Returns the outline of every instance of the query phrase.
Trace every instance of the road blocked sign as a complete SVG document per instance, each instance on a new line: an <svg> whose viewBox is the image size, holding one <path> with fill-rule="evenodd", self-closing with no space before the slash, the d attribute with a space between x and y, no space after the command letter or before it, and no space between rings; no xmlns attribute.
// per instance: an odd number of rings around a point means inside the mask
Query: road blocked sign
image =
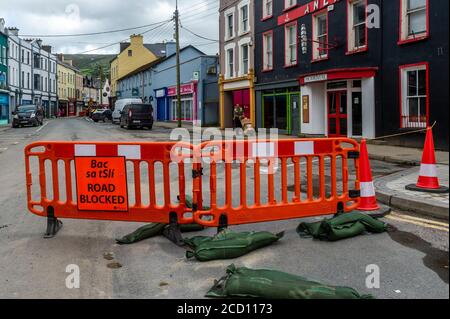
<svg viewBox="0 0 450 319"><path fill-rule="evenodd" d="M75 161L77 196L77 206L79 211L114 211L121 212L128 211L128 201L127 182L125 157L76 157Z"/></svg>

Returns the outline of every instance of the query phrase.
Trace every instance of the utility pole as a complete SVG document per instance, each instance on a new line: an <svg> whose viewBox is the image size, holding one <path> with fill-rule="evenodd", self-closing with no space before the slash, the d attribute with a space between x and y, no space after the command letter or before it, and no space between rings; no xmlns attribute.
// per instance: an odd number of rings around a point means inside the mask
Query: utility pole
<svg viewBox="0 0 450 319"><path fill-rule="evenodd" d="M177 109L178 127L180 128L182 127L181 114L181 98L180 85L181 87L180 80L180 59L179 55L180 51L179 38L179 19L178 4L178 0L176 0L176 8L174 16L175 22L175 29L176 51L176 70L177 92Z"/></svg>

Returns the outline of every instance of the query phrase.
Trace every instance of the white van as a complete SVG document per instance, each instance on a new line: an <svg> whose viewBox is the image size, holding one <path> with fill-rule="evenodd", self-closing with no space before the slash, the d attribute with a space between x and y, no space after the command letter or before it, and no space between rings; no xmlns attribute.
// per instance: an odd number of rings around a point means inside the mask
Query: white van
<svg viewBox="0 0 450 319"><path fill-rule="evenodd" d="M125 99L121 99L116 101L114 106L114 110L112 114L112 123L119 124L120 122L121 113L120 113L127 104L143 104L142 99L138 98L127 98Z"/></svg>

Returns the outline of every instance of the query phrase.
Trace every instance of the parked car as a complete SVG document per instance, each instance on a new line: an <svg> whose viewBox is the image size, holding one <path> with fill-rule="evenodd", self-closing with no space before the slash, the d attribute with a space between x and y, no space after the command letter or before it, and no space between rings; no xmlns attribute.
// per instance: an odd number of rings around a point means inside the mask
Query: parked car
<svg viewBox="0 0 450 319"><path fill-rule="evenodd" d="M44 112L41 106L34 105L22 105L18 106L14 112L12 112L13 117L12 126L14 128L21 127L25 125L29 125L36 126L42 125L44 120Z"/></svg>
<svg viewBox="0 0 450 319"><path fill-rule="evenodd" d="M151 104L127 104L123 109L121 113L120 122L120 126L121 128L125 127L129 129L137 127L145 127L152 130L153 122L153 108Z"/></svg>
<svg viewBox="0 0 450 319"><path fill-rule="evenodd" d="M91 115L91 119L95 122L97 122L101 121L105 122L108 120L112 120L112 111L109 109L98 109Z"/></svg>
<svg viewBox="0 0 450 319"><path fill-rule="evenodd" d="M121 116L121 112L125 106L125 105L130 104L141 104L143 103L141 99L139 98L128 98L126 99L121 99L116 101L114 107L112 115L112 122L117 124L120 123Z"/></svg>

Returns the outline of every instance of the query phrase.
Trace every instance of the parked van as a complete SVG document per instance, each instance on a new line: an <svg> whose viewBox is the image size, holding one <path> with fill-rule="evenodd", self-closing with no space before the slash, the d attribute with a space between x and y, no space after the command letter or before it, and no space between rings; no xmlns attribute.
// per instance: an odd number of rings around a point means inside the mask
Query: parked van
<svg viewBox="0 0 450 319"><path fill-rule="evenodd" d="M116 101L112 115L112 122L116 124L120 123L121 112L125 106L125 105L130 104L141 104L143 103L141 99L139 98L127 98L125 99L121 99Z"/></svg>

